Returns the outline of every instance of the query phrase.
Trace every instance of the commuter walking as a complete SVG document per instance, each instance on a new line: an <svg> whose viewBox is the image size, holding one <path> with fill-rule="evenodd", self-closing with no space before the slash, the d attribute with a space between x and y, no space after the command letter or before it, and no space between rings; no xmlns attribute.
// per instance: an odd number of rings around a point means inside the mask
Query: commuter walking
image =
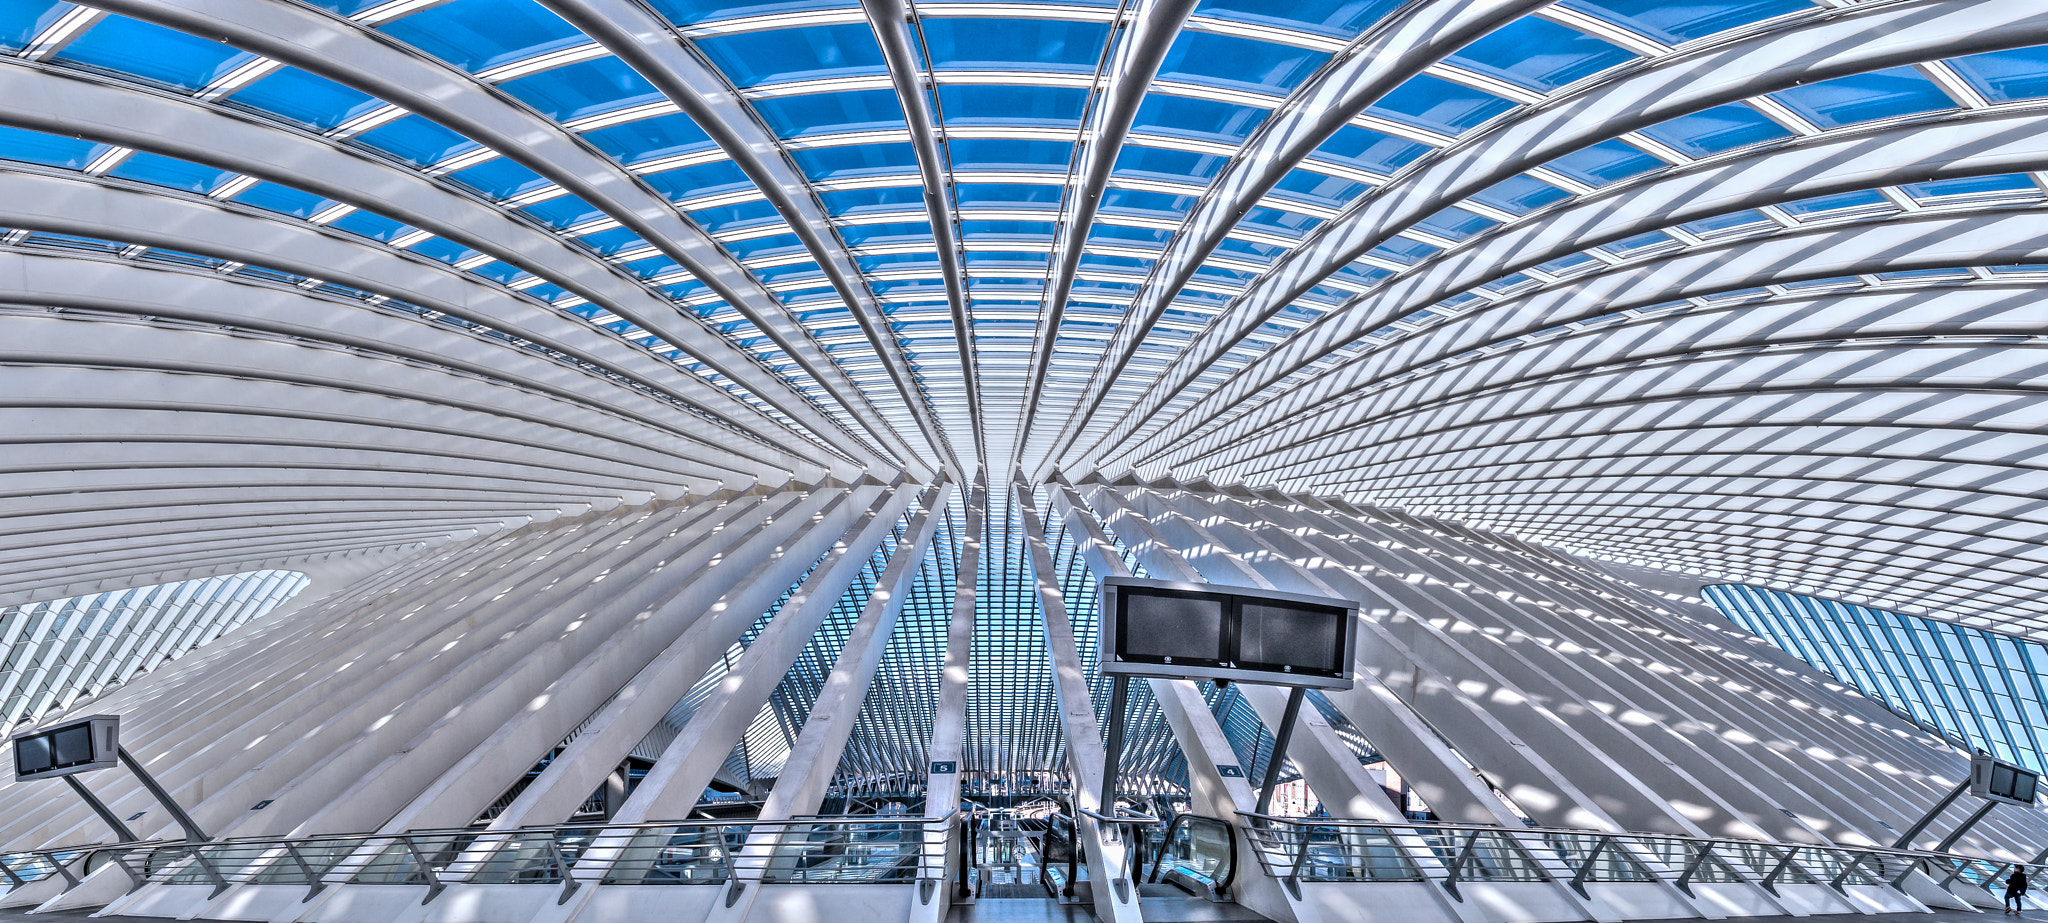
<svg viewBox="0 0 2048 923"><path fill-rule="evenodd" d="M2016 866L2013 872L2006 882L2004 898L2006 908L2005 913L2016 915L2020 913L2023 908L2022 899L2028 888L2028 882L2025 873L2024 866Z"/></svg>

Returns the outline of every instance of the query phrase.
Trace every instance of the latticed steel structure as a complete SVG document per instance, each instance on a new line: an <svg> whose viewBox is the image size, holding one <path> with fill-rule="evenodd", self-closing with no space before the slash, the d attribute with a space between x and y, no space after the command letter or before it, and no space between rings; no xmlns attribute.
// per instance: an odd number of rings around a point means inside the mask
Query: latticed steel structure
<svg viewBox="0 0 2048 923"><path fill-rule="evenodd" d="M449 856L427 888L561 883L563 915L635 897L611 870L628 854L682 878L771 848L721 826L648 847L649 830L738 799L765 825L905 803L928 814L1054 799L1097 863L1128 856L1101 795L1106 725L1123 717L1125 806L1202 808L1227 828L1273 763L1340 819L1554 825L1551 860L1487 833L1501 887L1531 883L1530 919L1935 906L2035 852L2036 817L1997 815L1953 843L1888 842L1954 782L1956 746L1764 652L1713 615L1702 586L1771 586L2032 640L2048 636L2042 288L2048 263L2048 7L1986 0L145 0L0 0L0 725L126 708L143 757L211 832L269 840L241 866L141 868L156 910L200 915L179 889L217 882L239 913L270 913L273 883L402 884ZM1311 694L1295 720L1263 689L1141 681L1114 717L1095 639L1097 581L1135 574L1364 599L1359 694ZM40 851L0 903L105 904L129 885L116 862L72 883L56 853L104 838L99 816L39 789L0 785L0 847ZM330 833L417 858L281 870L281 850ZM1713 899L1689 891L1718 848L1598 839L1642 833L1744 842ZM1272 873L1246 899L1306 923L1300 876ZM148 836L182 836L137 787L99 778ZM1468 872L1416 845L1397 880L1459 884ZM378 917L359 889L337 887L295 914ZM1990 865L1931 876L1916 848L1959 843ZM588 862L568 827L595 817L630 844ZM1958 702L1914 717L1950 731L1991 716ZM1587 878L1607 867L1644 897L1588 896ZM953 854L919 847L916 881ZM1273 759L1282 721L1304 751ZM1786 899L1780 880L1837 894Z"/></svg>

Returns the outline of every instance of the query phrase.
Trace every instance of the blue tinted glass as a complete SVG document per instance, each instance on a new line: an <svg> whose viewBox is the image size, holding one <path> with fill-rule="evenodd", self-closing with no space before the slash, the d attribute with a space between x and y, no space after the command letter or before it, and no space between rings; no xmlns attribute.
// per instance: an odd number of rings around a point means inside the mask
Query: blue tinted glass
<svg viewBox="0 0 2048 923"><path fill-rule="evenodd" d="M1696 112L1643 129L1643 134L1680 152L1696 157L1702 157L1745 146L1790 137L1792 133L1745 104L1735 103Z"/></svg>
<svg viewBox="0 0 2048 923"><path fill-rule="evenodd" d="M1472 196L1474 201L1520 215L1527 213L1569 197L1570 193L1549 184L1525 175L1517 175L1494 185Z"/></svg>
<svg viewBox="0 0 2048 923"><path fill-rule="evenodd" d="M112 176L200 193L208 193L235 175L232 171L221 170L186 161L149 153L143 152L131 155L108 174Z"/></svg>
<svg viewBox="0 0 2048 923"><path fill-rule="evenodd" d="M1889 69L1818 82L1771 94L1774 98L1821 127L1828 128L1897 116L1956 108L1957 104L1932 82L1910 66Z"/></svg>
<svg viewBox="0 0 2048 923"><path fill-rule="evenodd" d="M940 272L940 265L931 256L919 254L905 254L864 257L856 258L856 264L862 272L925 271L935 273ZM975 266L978 254L968 254L966 260L967 265Z"/></svg>
<svg viewBox="0 0 2048 923"><path fill-rule="evenodd" d="M310 193L273 183L263 182L249 188L233 198L237 202L301 218L307 218L332 205L333 201Z"/></svg>
<svg viewBox="0 0 2048 923"><path fill-rule="evenodd" d="M616 228L609 230L595 233L576 238L577 242L603 255L610 255L647 246L647 242L628 228Z"/></svg>
<svg viewBox="0 0 2048 923"><path fill-rule="evenodd" d="M575 195L562 195L519 209L537 220L553 228L562 229L589 221L602 215L601 211Z"/></svg>
<svg viewBox="0 0 2048 923"><path fill-rule="evenodd" d="M1227 161L1224 157L1198 152L1126 145L1119 153L1114 172L1120 175L1144 175L1172 179L1191 179L1205 182L1213 178Z"/></svg>
<svg viewBox="0 0 2048 923"><path fill-rule="evenodd" d="M287 67L265 77L228 97L226 101L282 117L322 132L383 105L381 101L361 92L304 71Z"/></svg>
<svg viewBox="0 0 2048 923"><path fill-rule="evenodd" d="M422 116L409 115L354 137L354 142L389 154L405 162L424 167L443 161L457 153L479 147L476 143Z"/></svg>
<svg viewBox="0 0 2048 923"><path fill-rule="evenodd" d="M516 267L501 261L495 261L475 268L469 271L477 275L502 284L510 282L525 275L524 271Z"/></svg>
<svg viewBox="0 0 2048 923"><path fill-rule="evenodd" d="M1317 157L1382 173L1391 173L1431 150L1429 145L1353 126L1345 126L1317 149Z"/></svg>
<svg viewBox="0 0 2048 923"><path fill-rule="evenodd" d="M637 120L584 133L583 137L623 163L630 164L714 146L704 131L688 115L672 114L654 118Z"/></svg>
<svg viewBox="0 0 2048 923"><path fill-rule="evenodd" d="M654 0L653 5L672 22L682 25L748 16L759 16L786 12L859 7L855 0L772 0L768 2L748 2L744 0Z"/></svg>
<svg viewBox="0 0 2048 923"><path fill-rule="evenodd" d="M743 171L731 161L716 161L710 163L682 169L650 174L645 179L654 189L673 200L693 198L744 188L750 184Z"/></svg>
<svg viewBox="0 0 2048 923"><path fill-rule="evenodd" d="M533 0L453 0L380 26L380 30L470 73L590 41L581 32Z"/></svg>
<svg viewBox="0 0 2048 923"><path fill-rule="evenodd" d="M1103 192L1101 199L1101 208L1106 213L1127 213L1153 217L1181 218L1196 204L1197 196L1181 196L1137 190L1111 188Z"/></svg>
<svg viewBox="0 0 2048 923"><path fill-rule="evenodd" d="M700 38L695 43L737 86L746 87L767 83L844 76L886 73L887 69L871 28L864 23L856 23L741 33Z"/></svg>
<svg viewBox="0 0 2048 923"><path fill-rule="evenodd" d="M1367 111L1448 135L1457 135L1515 107L1513 102L1427 75L1418 75L1405 82L1372 106Z"/></svg>
<svg viewBox="0 0 2048 923"><path fill-rule="evenodd" d="M305 0L311 5L322 9L326 9L345 17L351 17L363 11L379 5L387 0Z"/></svg>
<svg viewBox="0 0 2048 923"><path fill-rule="evenodd" d="M1283 4L1268 0L1205 0L1196 8L1196 15L1278 26L1347 37L1356 35L1401 4L1401 0L1291 0Z"/></svg>
<svg viewBox="0 0 2048 923"><path fill-rule="evenodd" d="M1134 130L1142 132L1151 132L1235 143L1243 141L1269 114L1267 110L1207 100L1153 93L1147 95L1141 105L1134 121Z"/></svg>
<svg viewBox="0 0 2048 923"><path fill-rule="evenodd" d="M1162 65L1160 79L1186 81L1282 94L1288 92L1312 74L1330 55L1297 47L1204 32L1183 31L1176 39Z"/></svg>
<svg viewBox="0 0 2048 923"><path fill-rule="evenodd" d="M988 169L1005 170L1009 169L1066 171L1072 154L1072 145L1064 142L987 139L953 139L948 145L956 170Z"/></svg>
<svg viewBox="0 0 2048 923"><path fill-rule="evenodd" d="M8 127L0 125L0 158L72 169L82 169L107 149L106 145L95 144L85 140Z"/></svg>
<svg viewBox="0 0 2048 923"><path fill-rule="evenodd" d="M1666 0L1565 0L1560 4L1619 24L1659 41L1675 44L1782 15L1814 8L1813 4L1800 0L1693 0L1673 3Z"/></svg>
<svg viewBox="0 0 2048 923"><path fill-rule="evenodd" d="M744 260L782 251L797 251L802 249L801 241L792 233L748 240L733 241L725 244L726 249L739 259Z"/></svg>
<svg viewBox="0 0 2048 923"><path fill-rule="evenodd" d="M1599 248L1621 256L1628 257L1650 250L1668 246L1675 243L1674 239L1660 232L1653 231L1609 244Z"/></svg>
<svg viewBox="0 0 2048 923"><path fill-rule="evenodd" d="M902 242L910 240L928 240L932 237L929 221L906 221L897 223L870 225L859 225L842 228L841 233L848 244L857 246L864 243L891 242Z"/></svg>
<svg viewBox="0 0 2048 923"><path fill-rule="evenodd" d="M914 172L917 166L915 149L909 143L871 144L792 150L791 156L806 176L814 180L864 174ZM959 142L951 144L956 166L961 164Z"/></svg>
<svg viewBox="0 0 2048 923"><path fill-rule="evenodd" d="M773 204L763 199L712 208L695 210L688 213L690 217L709 231L715 233L737 228L757 225L780 218L780 214Z"/></svg>
<svg viewBox="0 0 2048 923"><path fill-rule="evenodd" d="M1448 207L1417 222L1416 226L1419 230L1455 241L1459 241L1496 226L1497 222L1460 208Z"/></svg>
<svg viewBox="0 0 2048 923"><path fill-rule="evenodd" d="M1033 87L994 85L940 86L939 103L947 125L1025 125L1049 127L1078 127L1087 99L1087 91L1079 88Z"/></svg>
<svg viewBox="0 0 2048 923"><path fill-rule="evenodd" d="M1947 63L1988 99L1995 102L2009 102L2048 96L2048 46L2031 47L1951 59Z"/></svg>
<svg viewBox="0 0 2048 923"><path fill-rule="evenodd" d="M1240 220L1240 226L1246 229L1280 234L1291 237L1298 237L1322 222L1321 219L1293 212L1288 212L1262 206L1254 206L1248 210Z"/></svg>
<svg viewBox="0 0 2048 923"><path fill-rule="evenodd" d="M2026 175L2008 174L1904 185L1899 188L1914 197L1927 199L1966 196L1992 196L2022 192L2038 195L2038 188Z"/></svg>
<svg viewBox="0 0 2048 923"><path fill-rule="evenodd" d="M542 113L563 122L594 114L648 102L663 98L657 90L636 72L616 58L605 58L562 67L506 82L500 87Z"/></svg>
<svg viewBox="0 0 2048 923"><path fill-rule="evenodd" d="M1012 207L1036 207L1057 208L1065 188L1057 185L968 183L964 182L955 187L956 195L961 206Z"/></svg>
<svg viewBox="0 0 2048 923"><path fill-rule="evenodd" d="M1539 91L1547 92L1635 58L1626 50L1568 28L1531 16L1514 21L1475 41L1448 59L1452 64Z"/></svg>
<svg viewBox="0 0 2048 923"><path fill-rule="evenodd" d="M478 252L455 242L439 237L434 237L421 242L410 248L415 252L449 263L454 263L478 254Z"/></svg>
<svg viewBox="0 0 2048 923"><path fill-rule="evenodd" d="M1592 186L1598 187L1660 168L1665 163L1619 140L1608 140L1560 157L1546 165L1551 169Z"/></svg>
<svg viewBox="0 0 2048 923"><path fill-rule="evenodd" d="M787 138L805 135L906 127L894 90L870 90L760 99L754 102L756 111L778 136Z"/></svg>
<svg viewBox="0 0 2048 923"><path fill-rule="evenodd" d="M331 223L327 226L384 242L388 242L406 233L409 229L406 225L384 216L365 211L356 210Z"/></svg>
<svg viewBox="0 0 2048 923"><path fill-rule="evenodd" d="M1093 73L1109 28L1107 24L1052 19L926 18L921 21L933 68L943 70L1032 70Z"/></svg>
<svg viewBox="0 0 2048 923"><path fill-rule="evenodd" d="M1275 191L1289 197L1331 207L1342 207L1353 199L1369 190L1369 186L1355 181L1301 169L1295 169L1286 174L1276 186Z"/></svg>
<svg viewBox="0 0 2048 923"><path fill-rule="evenodd" d="M108 15L56 54L55 60L102 68L177 88L190 90L202 88L254 56L215 41L117 15Z"/></svg>
<svg viewBox="0 0 2048 923"><path fill-rule="evenodd" d="M75 6L71 3L48 0L0 0L0 51L12 51L25 47L39 34Z"/></svg>
<svg viewBox="0 0 2048 923"><path fill-rule="evenodd" d="M1003 240L1040 240L1050 242L1057 226L1050 222L990 221L961 221L963 239L972 240L985 238Z"/></svg>
<svg viewBox="0 0 2048 923"><path fill-rule="evenodd" d="M503 157L499 157L481 164L450 174L448 178L495 199L502 199L546 185L548 181L530 169Z"/></svg>
<svg viewBox="0 0 2048 923"><path fill-rule="evenodd" d="M1760 211L1746 210L1711 217L1682 225L1682 229L1702 237L1710 237L1719 233L1739 228L1768 226L1777 227L1776 223Z"/></svg>
<svg viewBox="0 0 2048 923"><path fill-rule="evenodd" d="M1802 218L1837 211L1883 206L1888 208L1891 204L1882 194L1871 190L1861 190L1853 192L1836 194L1780 204L1780 208L1795 217Z"/></svg>
<svg viewBox="0 0 2048 923"><path fill-rule="evenodd" d="M1398 237L1389 240L1370 251L1372 255L1405 265L1413 263L1441 251L1437 246L1406 238Z"/></svg>

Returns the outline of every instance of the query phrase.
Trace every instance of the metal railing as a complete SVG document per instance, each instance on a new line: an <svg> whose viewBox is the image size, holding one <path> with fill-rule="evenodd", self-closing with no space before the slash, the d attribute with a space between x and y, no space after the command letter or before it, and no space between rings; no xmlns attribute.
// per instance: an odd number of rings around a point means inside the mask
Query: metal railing
<svg viewBox="0 0 2048 923"><path fill-rule="evenodd" d="M1459 885L1471 882L1560 882L1585 897L1587 883L1664 881L1691 897L1693 883L1748 882L1776 895L1781 884L1825 884L1839 891L1850 885L1887 885L1898 890L1913 872L1925 870L1942 888L1957 880L1991 891L2014 863L1940 853L1832 844L1799 844L1647 833L1608 833L1537 827L1516 828L1451 824L1395 824L1361 820L1280 817L1239 812L1252 823L1242 828L1252 854L1267 873L1298 893L1300 882L1434 881L1460 901Z"/></svg>
<svg viewBox="0 0 2048 923"><path fill-rule="evenodd" d="M330 884L425 885L429 903L452 883L557 885L563 902L585 882L639 885L729 885L734 896L748 883L860 884L915 883L946 867L955 826L953 815L942 818L862 815L782 820L695 821L622 825L564 825L493 832L477 829L422 830L396 834L356 834L285 838L228 839L196 844L182 842L125 844L99 849L118 853L137 883L213 885L215 895L242 883L305 885L307 901Z"/></svg>

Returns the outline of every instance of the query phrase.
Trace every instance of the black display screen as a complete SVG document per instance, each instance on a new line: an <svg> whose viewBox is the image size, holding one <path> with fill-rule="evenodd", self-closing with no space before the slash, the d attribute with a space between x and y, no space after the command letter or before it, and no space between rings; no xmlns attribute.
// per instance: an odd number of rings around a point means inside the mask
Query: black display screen
<svg viewBox="0 0 2048 923"><path fill-rule="evenodd" d="M21 739L16 742L17 773L21 775L66 768L93 762L93 751L90 724L79 724L49 733Z"/></svg>
<svg viewBox="0 0 2048 923"><path fill-rule="evenodd" d="M1118 661L1177 667L1203 667L1334 677L1347 675L1345 633L1352 610L1306 603L1173 588L1121 585L1117 588L1114 656Z"/></svg>

